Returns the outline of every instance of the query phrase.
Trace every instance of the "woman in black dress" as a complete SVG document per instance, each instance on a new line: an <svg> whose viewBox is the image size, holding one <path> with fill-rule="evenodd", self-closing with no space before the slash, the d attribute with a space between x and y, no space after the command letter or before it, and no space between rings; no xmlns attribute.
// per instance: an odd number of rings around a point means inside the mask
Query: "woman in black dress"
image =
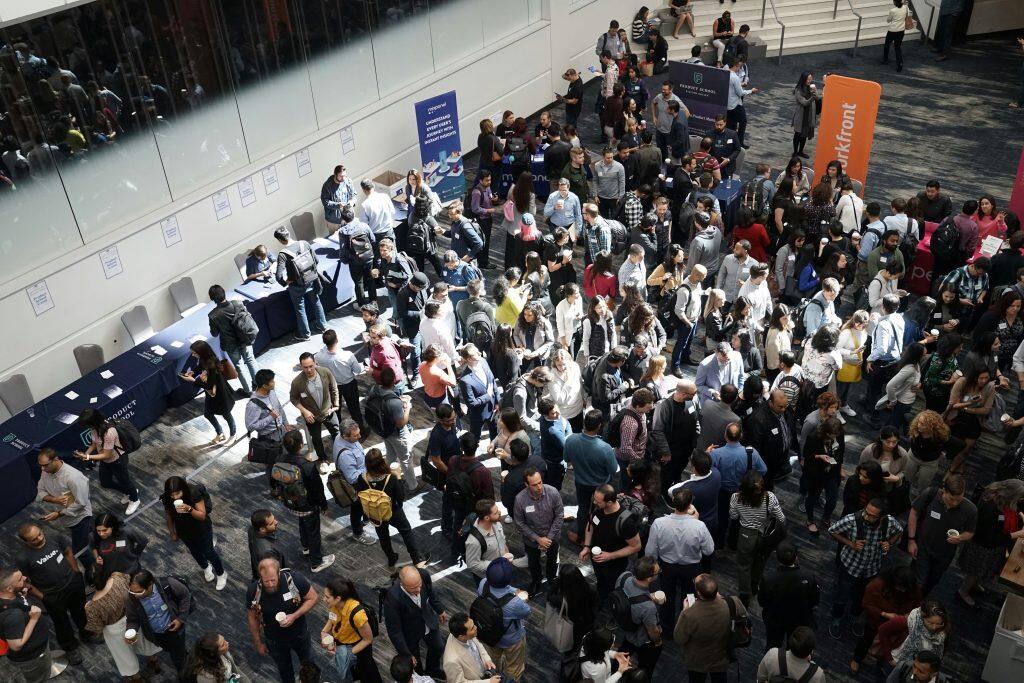
<svg viewBox="0 0 1024 683"><path fill-rule="evenodd" d="M105 581L115 571L131 576L140 569L140 557L148 543L148 538L136 529L125 529L122 519L111 513L103 513L94 518L94 529L91 540L92 550L97 566L97 580Z"/></svg>
<svg viewBox="0 0 1024 683"><path fill-rule="evenodd" d="M522 374L521 370L522 362L520 353L516 350L513 338L513 328L506 323L501 323L496 329L489 356L489 362L494 378L496 387L507 387Z"/></svg>
<svg viewBox="0 0 1024 683"><path fill-rule="evenodd" d="M216 581L216 590L223 590L226 584L227 576L220 557L215 548L211 515L212 509L212 502L205 487L199 483L189 483L183 477L172 476L165 481L163 494L160 499L163 505L168 532L172 541L182 541L197 563L204 571L204 577L207 582Z"/></svg>
<svg viewBox="0 0 1024 683"><path fill-rule="evenodd" d="M563 661L562 681L568 681L564 665L572 661L578 654L584 637L594 628L599 601L596 591L576 565L562 565L555 581L548 589L547 602L554 610L559 611L565 606L565 618L573 624L573 646L566 652L562 653Z"/></svg>
<svg viewBox="0 0 1024 683"><path fill-rule="evenodd" d="M233 392L221 370L219 361L211 346L203 340L196 340L190 347L192 357L198 360L197 374L190 368L179 376L182 380L194 383L195 386L203 390L205 395L204 416L213 425L216 435L209 445L215 445L235 436L236 426L231 413L235 401ZM225 438L217 417L218 415L224 418L229 430L229 436Z"/></svg>

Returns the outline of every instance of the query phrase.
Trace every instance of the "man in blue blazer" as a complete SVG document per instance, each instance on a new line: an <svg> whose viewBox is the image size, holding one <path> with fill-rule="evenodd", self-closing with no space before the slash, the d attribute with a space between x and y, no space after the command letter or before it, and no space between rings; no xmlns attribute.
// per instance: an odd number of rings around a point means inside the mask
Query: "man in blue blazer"
<svg viewBox="0 0 1024 683"><path fill-rule="evenodd" d="M449 616L433 591L430 576L426 571L407 564L400 570L398 580L386 591L383 609L383 615L389 637L397 653L413 657L414 665L417 672L443 680L442 657L445 644L439 627L447 622ZM427 652L425 667L421 655L421 643L425 643Z"/></svg>
<svg viewBox="0 0 1024 683"><path fill-rule="evenodd" d="M738 352L734 351L729 342L720 342L717 346L715 353L702 360L697 370L695 381L702 406L709 399L718 400L721 387L727 384L734 384L738 390L742 390L744 379L744 372L743 361Z"/></svg>
<svg viewBox="0 0 1024 683"><path fill-rule="evenodd" d="M466 366L457 378L461 397L466 407L470 425L469 431L479 440L481 436L483 425L487 423L492 441L497 437L496 427L492 418L496 404L496 392L494 376L488 364L474 344L468 343L461 349L460 354Z"/></svg>

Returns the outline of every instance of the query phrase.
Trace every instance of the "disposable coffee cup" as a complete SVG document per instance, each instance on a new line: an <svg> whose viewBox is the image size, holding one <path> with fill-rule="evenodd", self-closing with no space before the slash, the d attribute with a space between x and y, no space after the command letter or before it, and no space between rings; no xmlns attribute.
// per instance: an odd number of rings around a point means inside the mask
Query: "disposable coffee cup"
<svg viewBox="0 0 1024 683"><path fill-rule="evenodd" d="M286 619L287 615L283 611L276 613L275 618L278 623L281 623Z"/></svg>
<svg viewBox="0 0 1024 683"><path fill-rule="evenodd" d="M174 499L173 504L176 509L180 511L185 505L185 502L181 499Z"/></svg>
<svg viewBox="0 0 1024 683"><path fill-rule="evenodd" d="M593 557L599 556L603 552L601 548L597 546L593 546L591 549L591 553Z"/></svg>
<svg viewBox="0 0 1024 683"><path fill-rule="evenodd" d="M1007 413L1003 413L1000 418L1002 422L1007 423L1012 421L1012 417L1008 414Z"/></svg>
<svg viewBox="0 0 1024 683"><path fill-rule="evenodd" d="M324 635L322 638L322 643L324 647L328 647L332 644L334 640L332 636L328 635Z"/></svg>
<svg viewBox="0 0 1024 683"><path fill-rule="evenodd" d="M829 240L828 238L822 237L820 241L822 245L828 244Z"/></svg>
<svg viewBox="0 0 1024 683"><path fill-rule="evenodd" d="M653 600L660 605L665 603L666 599L666 595L663 591L659 590L653 593L652 596Z"/></svg>
<svg viewBox="0 0 1024 683"><path fill-rule="evenodd" d="M933 336L937 337L939 334L939 330L937 329L934 329L930 330L930 335Z"/></svg>
<svg viewBox="0 0 1024 683"><path fill-rule="evenodd" d="M127 629L124 634L124 638L130 641L135 639L137 635L137 631L134 629Z"/></svg>
<svg viewBox="0 0 1024 683"><path fill-rule="evenodd" d="M960 534L959 530L954 529L950 529L948 530L947 530L946 534L948 538L955 538L959 536Z"/></svg>

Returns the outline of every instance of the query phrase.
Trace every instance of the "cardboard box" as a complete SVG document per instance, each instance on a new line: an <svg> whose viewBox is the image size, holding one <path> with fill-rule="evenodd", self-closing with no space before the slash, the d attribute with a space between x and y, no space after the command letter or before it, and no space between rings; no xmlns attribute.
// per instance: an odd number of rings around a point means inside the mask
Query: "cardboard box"
<svg viewBox="0 0 1024 683"><path fill-rule="evenodd" d="M377 190L387 194L393 200L401 200L404 195L406 180L405 176L396 172L388 170L372 179L375 185Z"/></svg>

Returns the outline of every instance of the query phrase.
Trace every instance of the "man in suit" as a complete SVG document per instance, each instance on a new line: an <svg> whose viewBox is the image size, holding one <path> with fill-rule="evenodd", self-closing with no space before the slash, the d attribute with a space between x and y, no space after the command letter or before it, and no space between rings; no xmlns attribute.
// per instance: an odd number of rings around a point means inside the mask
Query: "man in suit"
<svg viewBox="0 0 1024 683"><path fill-rule="evenodd" d="M783 647L788 637L797 627L804 626L814 630L816 626L815 609L820 600L820 589L813 572L799 568L797 550L791 543L783 542L777 549L778 569L764 575L758 595L758 601L762 608L768 648Z"/></svg>
<svg viewBox="0 0 1024 683"><path fill-rule="evenodd" d="M412 656L416 671L437 678L444 678L441 662L444 646L440 629L448 620L448 615L433 590L429 572L410 566L404 566L399 573L399 581L392 584L385 594L383 613L389 637L397 653ZM421 642L426 644L426 665L421 658Z"/></svg>
<svg viewBox="0 0 1024 683"><path fill-rule="evenodd" d="M479 349L472 343L466 343L459 352L465 366L458 378L458 382L460 394L467 408L469 423L469 430L479 441L484 424L488 425L492 441L497 437L496 427L492 419L496 404L496 388L493 374L486 360L484 360Z"/></svg>
<svg viewBox="0 0 1024 683"><path fill-rule="evenodd" d="M443 655L443 666L447 679L456 683L460 681L473 681L491 683L500 683L501 677L496 675L485 679L485 671L496 669L486 650L477 638L477 626L467 613L455 613L449 623L449 635Z"/></svg>
<svg viewBox="0 0 1024 683"><path fill-rule="evenodd" d="M723 445L725 438L725 430L728 425L734 422L740 422L740 417L731 409L738 398L739 392L735 384L725 384L719 390L719 399L705 402L700 406L701 414L701 430L694 451L705 451L709 445Z"/></svg>
<svg viewBox="0 0 1024 683"><path fill-rule="evenodd" d="M702 407L710 399L719 399L721 387L727 384L734 384L738 390L742 390L744 379L744 366L742 358L732 347L729 342L719 342L716 348L716 352L702 360L698 367L695 380Z"/></svg>
<svg viewBox="0 0 1024 683"><path fill-rule="evenodd" d="M755 408L750 415L744 416L743 420L745 437L743 441L744 445L754 447L761 455L768 469L768 473L764 480L766 490L772 490L776 479L789 470L789 461L794 431L788 410L788 398L782 390L776 388L770 395L768 399Z"/></svg>
<svg viewBox="0 0 1024 683"><path fill-rule="evenodd" d="M329 464L322 440L322 429L326 427L333 442L338 434L336 414L340 407L339 392L337 383L332 373L327 369L318 367L312 353L304 352L300 357L301 372L293 379L290 389L290 401L300 412L306 423L312 445L317 455L321 473L326 473Z"/></svg>

